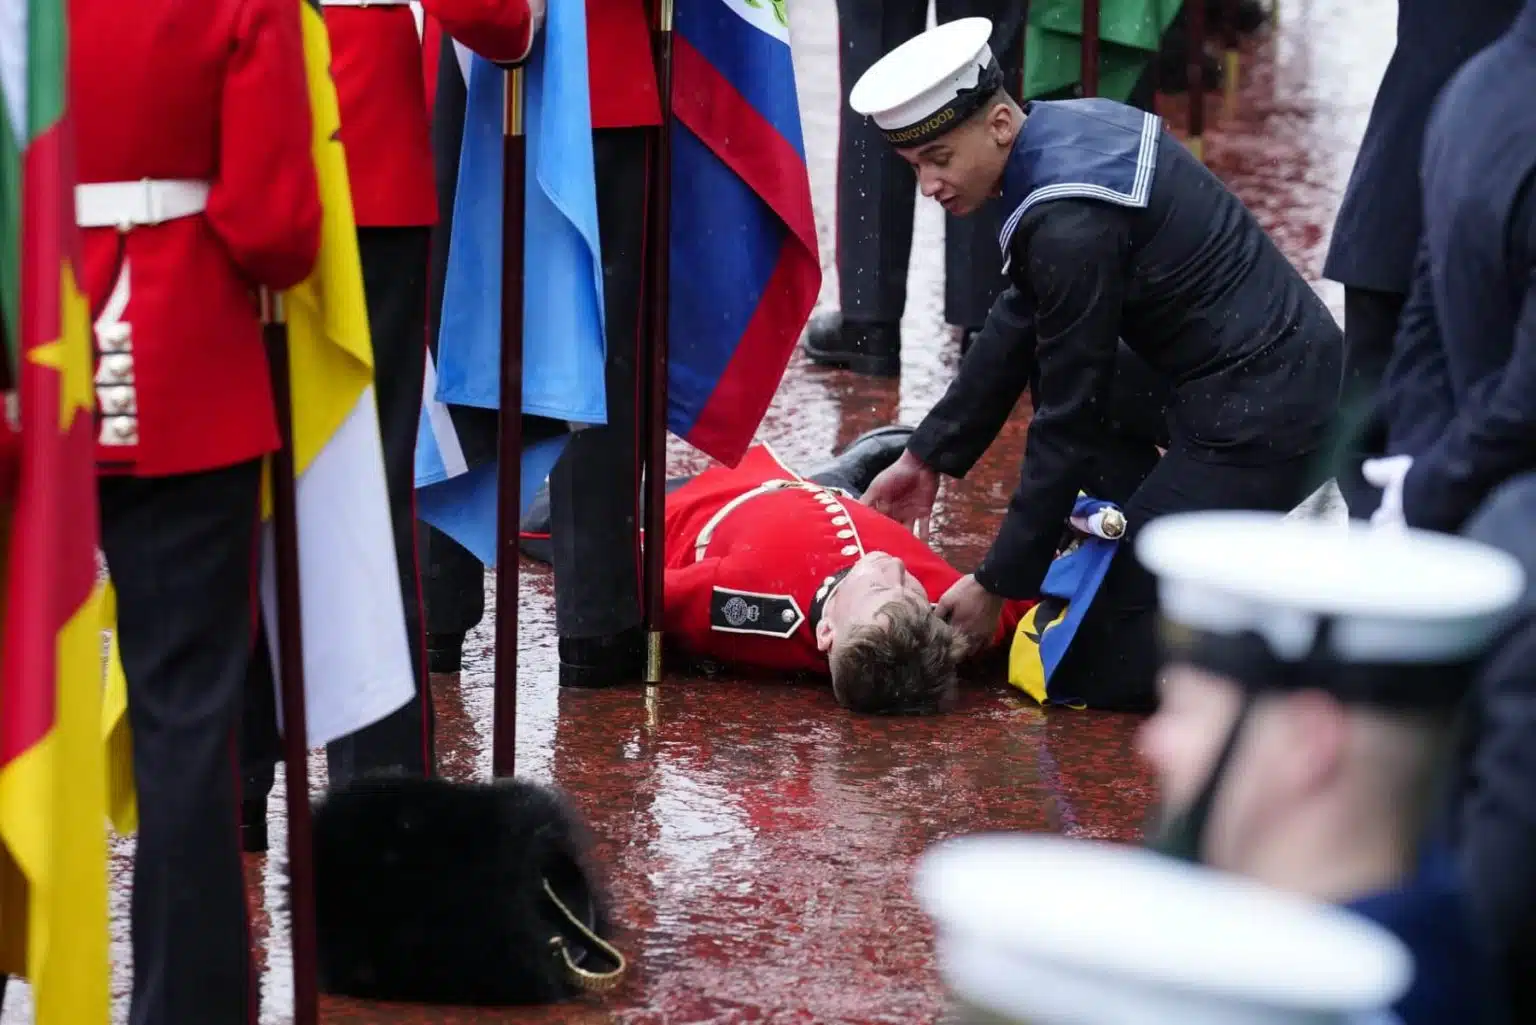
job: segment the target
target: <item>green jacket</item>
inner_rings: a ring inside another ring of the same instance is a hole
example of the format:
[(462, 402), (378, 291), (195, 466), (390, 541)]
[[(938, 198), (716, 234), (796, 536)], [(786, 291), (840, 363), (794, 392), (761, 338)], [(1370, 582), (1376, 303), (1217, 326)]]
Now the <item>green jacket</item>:
[[(1160, 39), (1179, 11), (1182, 0), (1100, 0), (1099, 95), (1125, 102), (1151, 57), (1160, 49)], [(1082, 0), (1033, 0), (1025, 33), (1024, 99), (1037, 98), (1077, 86), (1081, 77), (1081, 52)]]

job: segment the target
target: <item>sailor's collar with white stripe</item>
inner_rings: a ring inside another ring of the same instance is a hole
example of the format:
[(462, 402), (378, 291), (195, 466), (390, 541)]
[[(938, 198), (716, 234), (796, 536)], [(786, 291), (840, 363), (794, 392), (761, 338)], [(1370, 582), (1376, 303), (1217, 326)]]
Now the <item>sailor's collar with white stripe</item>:
[(1002, 204), (1010, 211), (998, 238), (1006, 260), (1012, 236), (1025, 213), (1040, 202), (1066, 198), (1088, 198), (1130, 208), (1146, 208), (1155, 175), (1161, 118), (1110, 100), (1097, 98), (1061, 101), (1034, 101), (1025, 105), (1026, 116), (1003, 172)]

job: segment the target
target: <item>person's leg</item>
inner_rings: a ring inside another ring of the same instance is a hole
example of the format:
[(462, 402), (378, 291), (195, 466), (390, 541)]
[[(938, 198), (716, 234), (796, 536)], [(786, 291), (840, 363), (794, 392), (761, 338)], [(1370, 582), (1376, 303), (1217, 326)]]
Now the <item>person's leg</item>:
[(131, 1025), (245, 1025), (254, 1018), (247, 910), (238, 838), (235, 732), (252, 650), (260, 461), (209, 472), (158, 478), (108, 477), (100, 483), (102, 546), (118, 597), (118, 643), (126, 678), (139, 820), (132, 897), (133, 991), (130, 1014)]
[(241, 849), (252, 854), (268, 850), (267, 800), (275, 782), (275, 767), (283, 754), (278, 722), (276, 687), (266, 632), (258, 614), (256, 618), (256, 632), (243, 690), (239, 737), (239, 761), (241, 776)]
[(464, 640), (468, 632), (482, 621), (485, 608), (485, 567), (473, 554), (446, 535), (425, 523), (418, 523), (418, 545), (422, 566), (423, 614), (427, 639), (428, 671), (432, 673), (454, 673), (460, 670)]
[(900, 321), (904, 311), (916, 189), (913, 173), (870, 121), (848, 109), (848, 97), (859, 78), (892, 48), (924, 31), (928, 4), (914, 0), (838, 0), (840, 98), (840, 128), (837, 173), (836, 254), (840, 288), (840, 312), (813, 319), (805, 344), (806, 355), (815, 362), (877, 376), (895, 376), (900, 374)]
[(565, 686), (601, 686), (638, 681), (644, 665), (639, 586), (639, 501), (638, 358), (642, 311), (642, 274), (645, 237), (646, 163), (645, 131), (639, 128), (596, 131), (594, 141), (599, 225), (603, 253), (606, 348), (607, 424), (575, 432), (550, 474), (548, 485), (561, 684)]
[(404, 771), (416, 776), (433, 773), (433, 722), (429, 689), (424, 686), (425, 641), (422, 627), (414, 494), (415, 450), (422, 398), (426, 353), (427, 285), (430, 233), (427, 227), (360, 228), (358, 236), (376, 371), (376, 394), (402, 598), (417, 696), (382, 720), (327, 745), (330, 782), (334, 785), (377, 771)]
[(1237, 509), (1283, 512), (1293, 508), (1307, 495), (1316, 463), (1312, 454), (1265, 466), (1241, 466), (1203, 461), (1177, 445), (1165, 455), (1125, 505), (1128, 530), (1100, 587), (1049, 687), (1053, 699), (1076, 699), (1093, 708), (1112, 710), (1146, 710), (1155, 706), (1157, 662), (1156, 627), (1157, 607), (1156, 581), (1135, 556), (1134, 541), (1143, 525), (1163, 515), (1204, 510)]
[[(1406, 296), (1396, 293), (1348, 287), (1345, 291), (1345, 348), (1344, 377), (1340, 406), (1341, 430), (1348, 431), (1351, 424), (1358, 421), (1375, 400), (1389, 359)], [(1359, 469), (1363, 460), (1377, 453), (1367, 451), (1364, 438), (1354, 440), (1350, 451), (1346, 452), (1336, 480), (1352, 519), (1367, 519), (1380, 504), (1381, 492), (1365, 481)]]

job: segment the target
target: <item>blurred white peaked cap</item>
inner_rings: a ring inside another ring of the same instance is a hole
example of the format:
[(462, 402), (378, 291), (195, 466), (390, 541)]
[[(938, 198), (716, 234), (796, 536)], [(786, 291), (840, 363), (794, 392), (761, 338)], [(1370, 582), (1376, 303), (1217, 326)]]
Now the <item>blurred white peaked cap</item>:
[(939, 970), (958, 1001), (1008, 1021), (1044, 1025), (1319, 1025), (1373, 1021), (1405, 991), (1411, 979), (1412, 961), (1404, 945), (1386, 930), (1350, 912), (1266, 888), (1247, 880), (1168, 858), (1144, 849), (1055, 836), (982, 835), (945, 842), (924, 855), (915, 885), (920, 904), (936, 923)]

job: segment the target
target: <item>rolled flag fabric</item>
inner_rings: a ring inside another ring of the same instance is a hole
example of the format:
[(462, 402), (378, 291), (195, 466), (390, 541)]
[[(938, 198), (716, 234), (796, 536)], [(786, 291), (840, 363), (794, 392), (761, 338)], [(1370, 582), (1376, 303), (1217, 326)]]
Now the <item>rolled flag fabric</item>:
[(1105, 577), (1125, 529), (1124, 513), (1113, 504), (1079, 495), (1068, 522), (1081, 537), (1052, 563), (1043, 583), (1040, 601), (1021, 618), (1010, 649), (1008, 682), (1042, 704), (1080, 705), (1074, 696), (1051, 691), (1050, 682)]

